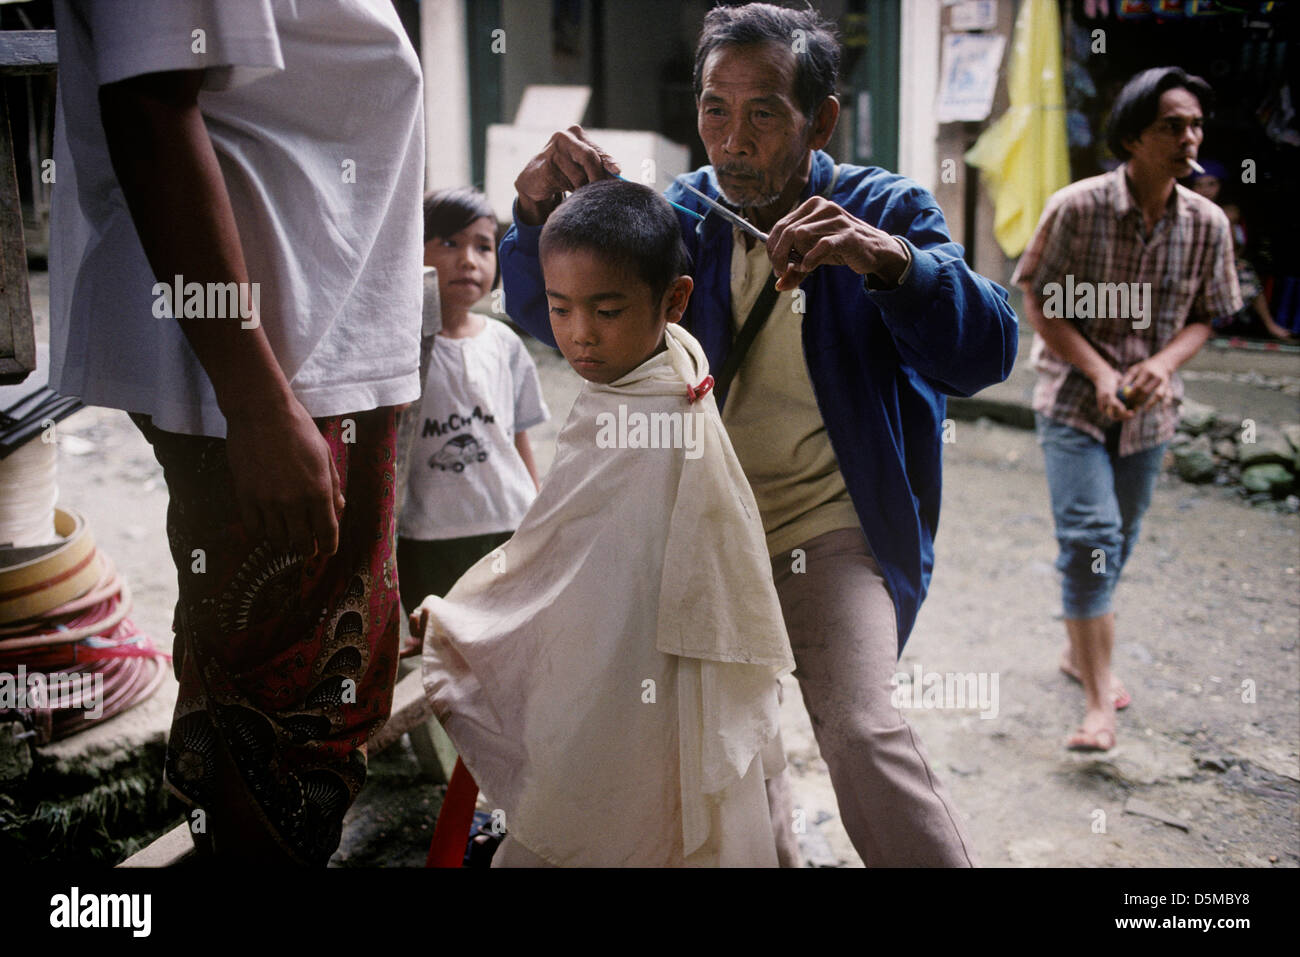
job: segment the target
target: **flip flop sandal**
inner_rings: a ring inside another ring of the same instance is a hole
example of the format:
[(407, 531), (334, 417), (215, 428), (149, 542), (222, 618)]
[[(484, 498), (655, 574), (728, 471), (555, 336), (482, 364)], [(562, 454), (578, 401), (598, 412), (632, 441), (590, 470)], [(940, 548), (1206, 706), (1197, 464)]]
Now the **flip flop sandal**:
[[(1116, 747), (1116, 738), (1115, 733), (1106, 728), (1092, 733), (1086, 732), (1081, 725), (1066, 745), (1068, 750), (1084, 752), (1107, 752)], [(1091, 740), (1075, 740), (1080, 737)]]
[[(1126, 688), (1121, 693), (1114, 695), (1113, 705), (1116, 710), (1122, 710), (1128, 707), (1132, 701), (1132, 697)], [(1062, 666), (1058, 665), (1059, 670), (1077, 684), (1082, 684), (1081, 678), (1076, 674), (1072, 673)]]

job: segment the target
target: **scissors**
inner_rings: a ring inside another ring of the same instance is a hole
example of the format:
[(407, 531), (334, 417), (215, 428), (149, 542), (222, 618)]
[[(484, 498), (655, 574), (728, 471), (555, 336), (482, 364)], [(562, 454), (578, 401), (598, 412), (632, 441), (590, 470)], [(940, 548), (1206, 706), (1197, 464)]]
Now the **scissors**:
[[(716, 212), (726, 220), (752, 236), (765, 245), (768, 241), (770, 235), (760, 230), (748, 221), (730, 209), (688, 184), (682, 183), (684, 187), (705, 203), (710, 209)], [(703, 220), (704, 216), (695, 211), (670, 201), (673, 207), (698, 219)], [(791, 250), (790, 262), (798, 262), (802, 260), (802, 255), (796, 251)], [(618, 179), (626, 179), (619, 175)]]
[(689, 184), (682, 183), (684, 187), (700, 199), (714, 211), (731, 223), (765, 244), (768, 242), (769, 234), (763, 232), (736, 213)]
[[(706, 204), (713, 211), (717, 213), (726, 220), (766, 245), (769, 239), (769, 234), (760, 230), (748, 221), (730, 209), (688, 184), (684, 183), (682, 185)], [(796, 263), (802, 261), (802, 255), (797, 251), (791, 250), (788, 261)]]

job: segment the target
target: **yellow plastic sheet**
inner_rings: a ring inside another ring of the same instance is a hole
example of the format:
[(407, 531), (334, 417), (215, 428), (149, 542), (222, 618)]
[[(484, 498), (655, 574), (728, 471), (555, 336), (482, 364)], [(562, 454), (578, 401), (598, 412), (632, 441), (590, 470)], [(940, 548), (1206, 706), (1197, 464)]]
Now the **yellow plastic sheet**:
[(1018, 257), (1026, 247), (1049, 196), (1070, 183), (1061, 51), (1061, 30), (1056, 0), (1024, 0), (1015, 25), (1008, 76), (1009, 109), (982, 134), (965, 157), (968, 163), (979, 168), (995, 204), (994, 236), (1007, 257)]

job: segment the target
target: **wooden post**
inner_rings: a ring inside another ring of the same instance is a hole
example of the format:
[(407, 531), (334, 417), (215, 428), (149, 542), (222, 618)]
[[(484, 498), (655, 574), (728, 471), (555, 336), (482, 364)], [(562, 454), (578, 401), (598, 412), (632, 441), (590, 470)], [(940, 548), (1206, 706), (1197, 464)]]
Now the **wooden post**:
[[(21, 205), (6, 94), (0, 86), (0, 384), (15, 384), (24, 381), (36, 365), (34, 323), (31, 309)], [(54, 72), (57, 64), (57, 47), (54, 31), (0, 31), (0, 77)]]

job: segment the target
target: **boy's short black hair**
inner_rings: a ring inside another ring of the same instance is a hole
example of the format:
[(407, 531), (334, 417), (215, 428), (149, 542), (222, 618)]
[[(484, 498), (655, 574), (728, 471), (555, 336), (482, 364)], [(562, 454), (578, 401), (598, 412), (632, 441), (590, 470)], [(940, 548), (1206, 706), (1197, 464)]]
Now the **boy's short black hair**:
[(1160, 67), (1148, 69), (1136, 75), (1127, 82), (1115, 100), (1107, 126), (1106, 142), (1112, 153), (1121, 160), (1127, 160), (1131, 155), (1123, 142), (1137, 139), (1156, 120), (1161, 96), (1170, 89), (1183, 88), (1196, 97), (1204, 114), (1208, 112), (1213, 100), (1212, 89), (1203, 78), (1189, 74), (1180, 67)]
[(604, 179), (585, 185), (572, 193), (550, 216), (541, 234), (539, 250), (543, 259), (549, 252), (586, 250), (640, 278), (650, 287), (654, 303), (659, 303), (673, 281), (688, 271), (688, 258), (677, 217), (667, 200), (650, 187), (620, 179)]
[(715, 49), (726, 46), (750, 46), (768, 43), (782, 44), (795, 52), (796, 66), (793, 93), (802, 113), (811, 121), (822, 102), (837, 92), (840, 50), (833, 23), (823, 19), (811, 5), (801, 10), (764, 3), (750, 3), (736, 6), (717, 5), (706, 14), (695, 52), (694, 73), (694, 90), (697, 100), (702, 93), (703, 70), (708, 57)]
[(461, 187), (432, 191), (425, 195), (423, 204), (424, 216), (424, 242), (453, 236), (468, 227), (471, 223), (480, 218), (488, 218), (496, 221), (494, 212), (484, 194), (470, 187)]

